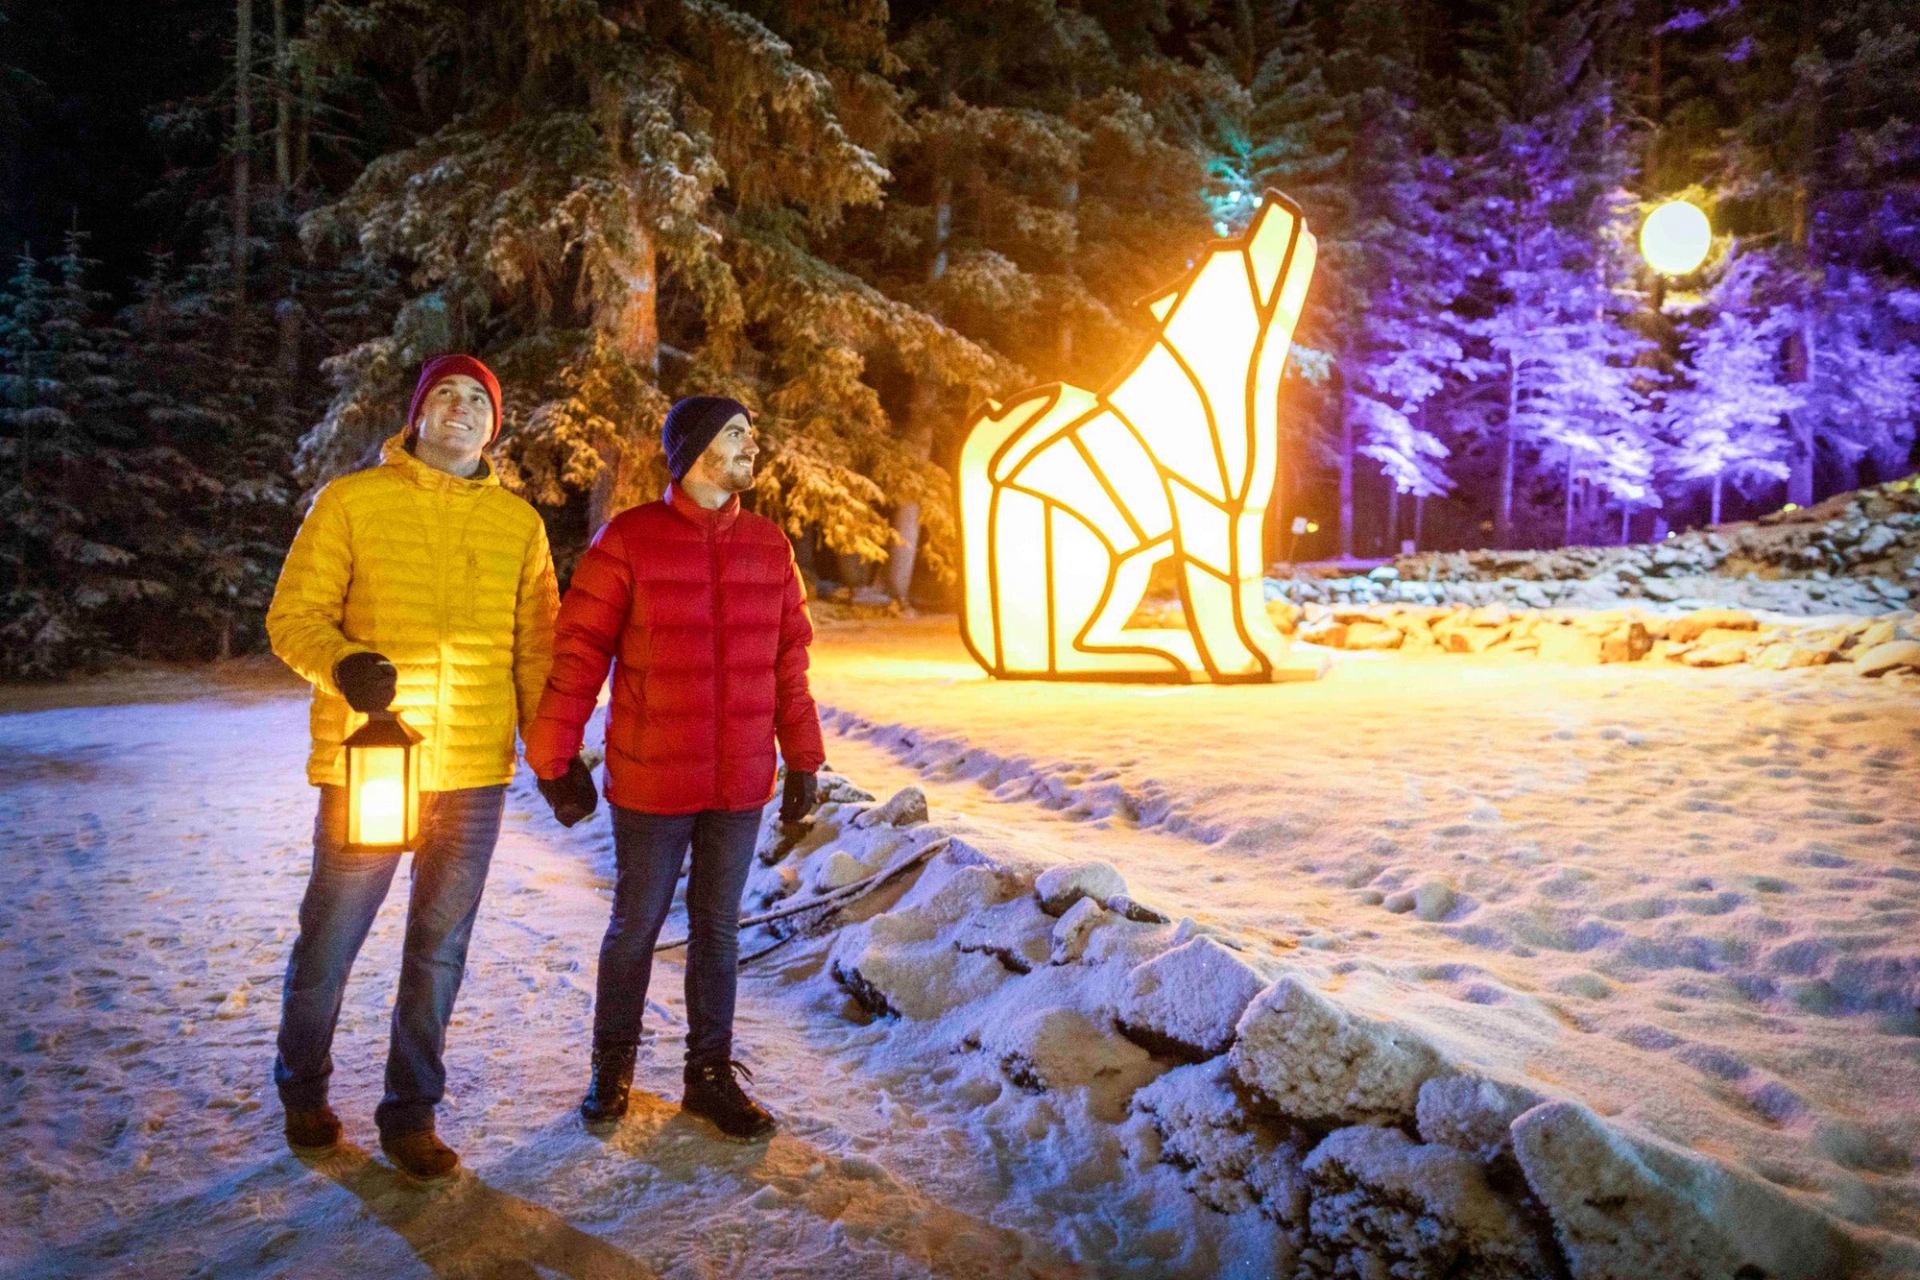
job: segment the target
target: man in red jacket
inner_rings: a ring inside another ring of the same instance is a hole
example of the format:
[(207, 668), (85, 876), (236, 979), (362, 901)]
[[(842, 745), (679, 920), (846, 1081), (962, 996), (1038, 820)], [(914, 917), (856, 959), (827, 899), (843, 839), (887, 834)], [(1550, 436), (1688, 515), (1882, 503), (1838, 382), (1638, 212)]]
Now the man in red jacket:
[(683, 1109), (710, 1119), (728, 1137), (752, 1141), (772, 1134), (774, 1120), (735, 1080), (746, 1069), (731, 1057), (737, 969), (737, 920), (761, 810), (774, 791), (776, 740), (787, 771), (780, 818), (795, 822), (812, 808), (825, 751), (806, 673), (812, 630), (790, 544), (775, 522), (741, 509), (738, 494), (751, 487), (757, 450), (749, 412), (735, 400), (701, 395), (676, 402), (665, 421), (662, 438), (672, 481), (662, 499), (622, 512), (603, 527), (576, 569), (556, 622), (554, 664), (526, 741), (528, 759), (557, 818), (569, 826), (592, 811), (596, 798), (592, 776), (578, 754), (586, 724), (612, 663), (613, 693), (606, 735), (607, 795), (613, 810), (617, 871), (612, 918), (601, 947), (590, 1085), (579, 1109), (588, 1123), (613, 1122), (625, 1113), (654, 948), (690, 845), (686, 995), (689, 1025)]

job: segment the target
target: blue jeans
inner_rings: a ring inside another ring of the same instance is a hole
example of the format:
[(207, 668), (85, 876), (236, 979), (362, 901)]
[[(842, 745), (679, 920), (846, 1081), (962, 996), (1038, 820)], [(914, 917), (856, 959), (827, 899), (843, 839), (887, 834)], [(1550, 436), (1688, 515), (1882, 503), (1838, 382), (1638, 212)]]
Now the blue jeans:
[[(471, 932), (502, 821), (505, 786), (421, 793), (421, 838), (414, 856), (399, 988), (393, 1013), (383, 1099), (375, 1113), (381, 1132), (398, 1134), (433, 1128), (433, 1109), (444, 1095), (445, 1073), (442, 1057), (446, 1029), (463, 975)], [(299, 932), (287, 965), (274, 1078), (285, 1107), (324, 1105), (333, 1066), (330, 1050), (348, 975), (394, 876), (401, 855), (345, 853), (345, 788), (323, 785), (315, 823), (313, 869), (299, 912)]]
[(688, 1023), (688, 1062), (726, 1061), (730, 1057), (737, 982), (739, 908), (756, 841), (760, 809), (706, 811), (664, 816), (612, 805), (617, 871), (612, 915), (600, 952), (594, 1031), (596, 1046), (628, 1046), (638, 1043), (655, 945), (671, 906), (683, 859), (692, 851), (686, 896), (689, 936), (685, 983)]

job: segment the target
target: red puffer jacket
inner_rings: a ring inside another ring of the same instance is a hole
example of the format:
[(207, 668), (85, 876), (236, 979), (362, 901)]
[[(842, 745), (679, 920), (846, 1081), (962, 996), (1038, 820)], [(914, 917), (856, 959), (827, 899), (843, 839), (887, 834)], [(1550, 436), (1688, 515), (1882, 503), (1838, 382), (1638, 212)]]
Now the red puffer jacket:
[(821, 731), (806, 675), (812, 630), (790, 545), (774, 521), (741, 511), (737, 497), (718, 510), (707, 510), (670, 485), (663, 499), (627, 510), (605, 524), (575, 571), (556, 623), (554, 662), (532, 726), (524, 732), (528, 762), (542, 779), (561, 776), (580, 747), (586, 722), (613, 661), (613, 694), (607, 732), (607, 796), (614, 804), (655, 814), (757, 807), (773, 795), (776, 737), (789, 769), (815, 771), (825, 762)]

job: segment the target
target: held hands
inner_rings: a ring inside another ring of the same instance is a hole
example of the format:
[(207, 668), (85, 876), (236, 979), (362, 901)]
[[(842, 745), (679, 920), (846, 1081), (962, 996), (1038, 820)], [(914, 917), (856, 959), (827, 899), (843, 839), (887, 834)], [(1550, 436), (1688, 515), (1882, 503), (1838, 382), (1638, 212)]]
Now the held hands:
[(789, 770), (786, 775), (779, 816), (782, 823), (795, 823), (811, 812), (816, 802), (818, 789), (816, 774), (811, 772)]
[(590, 770), (581, 757), (577, 755), (569, 762), (567, 773), (552, 779), (537, 779), (538, 788), (562, 826), (569, 828), (592, 814), (597, 807), (598, 793)]
[(387, 709), (395, 696), (397, 684), (397, 672), (391, 661), (378, 652), (356, 651), (341, 659), (334, 667), (333, 679), (352, 709), (363, 714), (369, 714)]

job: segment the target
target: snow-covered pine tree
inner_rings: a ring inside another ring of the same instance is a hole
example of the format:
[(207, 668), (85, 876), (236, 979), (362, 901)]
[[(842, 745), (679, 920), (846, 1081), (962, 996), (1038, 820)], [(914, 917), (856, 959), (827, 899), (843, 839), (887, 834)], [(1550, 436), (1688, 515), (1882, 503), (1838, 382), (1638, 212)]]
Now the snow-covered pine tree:
[(1909, 6), (1897, 0), (1840, 0), (1822, 7), (1817, 20), (1786, 0), (1755, 0), (1711, 9), (1686, 21), (1697, 89), (1688, 109), (1712, 115), (1723, 127), (1715, 180), (1720, 207), (1732, 228), (1779, 251), (1757, 290), (1792, 316), (1785, 351), (1786, 378), (1797, 385), (1801, 405), (1790, 417), (1793, 441), (1786, 497), (1803, 506), (1816, 498), (1817, 465), (1838, 489), (1912, 466), (1914, 438), (1913, 378), (1920, 367), (1920, 311), (1911, 300), (1920, 279), (1920, 191), (1911, 178), (1920, 162), (1920, 97), (1914, 90), (1920, 40)]
[(50, 284), (31, 255), (23, 255), (10, 282), (0, 338), (0, 514), (8, 528), (0, 598), (0, 670), (12, 675), (61, 676), (96, 665), (126, 640), (132, 607), (165, 591), (143, 554), (148, 539), (164, 532), (166, 476), (150, 470), (126, 411), (131, 385), (123, 365), (124, 336), (102, 321), (107, 299), (87, 279), (97, 264), (87, 256), (83, 232), (68, 231), (61, 252), (48, 263), (58, 279)]
[[(815, 515), (828, 546), (859, 551), (886, 545), (887, 513), (867, 477), (886, 473), (892, 442), (877, 426), (863, 366), (870, 350), (898, 346), (924, 364), (986, 369), (992, 362), (821, 257), (848, 208), (876, 201), (887, 173), (877, 154), (899, 124), (885, 83), (884, 10), (854, 4), (832, 24), (806, 26), (804, 55), (772, 26), (804, 6), (548, 4), (530, 0), (484, 7), (394, 0), (368, 5), (325, 2), (310, 13), (300, 54), (336, 87), (373, 95), (395, 128), (345, 196), (307, 218), (304, 236), (319, 253), (403, 264), (410, 298), (384, 336), (362, 343), (330, 363), (339, 393), (301, 449), (303, 475), (315, 480), (351, 464), (373, 440), (395, 429), (418, 358), (453, 346), (480, 350), (503, 376), (510, 430), (499, 456), (507, 479), (544, 506), (587, 494), (586, 524), (659, 490), (657, 426), (673, 393), (730, 392), (761, 408), (772, 455), (754, 501), (793, 528)], [(588, 531), (560, 528), (562, 548)]]
[(1422, 101), (1423, 86), (1406, 7), (1377, 0), (1348, 0), (1320, 11), (1301, 9), (1267, 31), (1271, 46), (1260, 56), (1251, 86), (1244, 182), (1249, 191), (1272, 185), (1300, 199), (1322, 247), (1311, 307), (1298, 340), (1305, 368), (1324, 373), (1324, 428), (1313, 435), (1338, 476), (1338, 547), (1344, 555), (1354, 554), (1356, 458), (1376, 461), (1395, 495), (1438, 496), (1453, 486), (1443, 463), (1451, 451), (1427, 425), (1422, 406), (1451, 378), (1471, 373), (1454, 307), (1476, 260), (1475, 242), (1453, 192), (1452, 169)]
[(1508, 546), (1516, 539), (1514, 502), (1529, 464), (1552, 468), (1544, 482), (1564, 503), (1563, 534), (1571, 532), (1575, 485), (1584, 473), (1629, 501), (1644, 499), (1654, 423), (1632, 365), (1645, 343), (1627, 321), (1637, 300), (1619, 247), (1625, 235), (1620, 144), (1611, 115), (1611, 86), (1592, 61), (1605, 6), (1584, 2), (1544, 6), (1536, 0), (1488, 0), (1462, 54), (1461, 132), (1473, 152), (1463, 161), (1477, 194), (1488, 262), (1471, 328), (1498, 365), (1485, 429), (1499, 468), (1494, 540)]
[(894, 40), (910, 99), (912, 131), (893, 156), (895, 175), (884, 206), (855, 215), (857, 254), (848, 260), (865, 278), (996, 358), (992, 379), (958, 379), (945, 367), (907, 376), (893, 402), (906, 452), (925, 461), (935, 487), (900, 495), (887, 586), (902, 598), (910, 587), (922, 523), (936, 579), (951, 552), (950, 480), (938, 465), (954, 457), (967, 408), (984, 391), (1007, 391), (1035, 378), (1098, 385), (1131, 354), (1141, 328), (1131, 306), (1179, 267), (1206, 225), (1198, 159), (1169, 121), (1194, 96), (1194, 76), (1158, 48), (1169, 19), (1159, 5), (1106, 15), (1065, 6), (1040, 6), (1009, 22), (1004, 6), (975, 2), (902, 13)]
[(1801, 407), (1800, 384), (1788, 382), (1780, 354), (1796, 319), (1788, 307), (1756, 297), (1756, 287), (1772, 274), (1766, 251), (1731, 252), (1715, 269), (1715, 276), (1684, 333), (1674, 386), (1665, 395), (1665, 409), (1673, 445), (1673, 477), (1684, 484), (1707, 485), (1710, 524), (1721, 521), (1724, 486), (1730, 482), (1749, 496), (1789, 478), (1793, 444), (1788, 421)]

